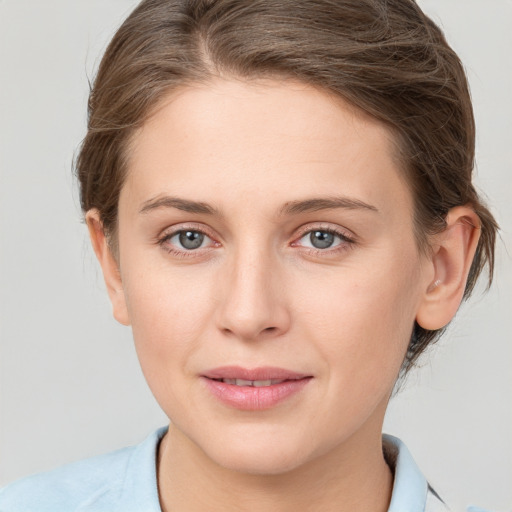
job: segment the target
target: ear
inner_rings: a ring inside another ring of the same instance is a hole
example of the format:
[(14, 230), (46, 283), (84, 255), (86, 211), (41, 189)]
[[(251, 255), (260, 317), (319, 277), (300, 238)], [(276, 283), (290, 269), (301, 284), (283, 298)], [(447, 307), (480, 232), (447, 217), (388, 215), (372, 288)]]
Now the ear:
[(101, 266), (106, 286), (112, 305), (114, 318), (120, 323), (127, 326), (130, 325), (130, 321), (128, 312), (118, 263), (112, 252), (107, 240), (100, 217), (98, 209), (90, 209), (86, 215), (86, 220), (92, 245), (97, 258)]
[(421, 327), (428, 330), (437, 330), (447, 325), (455, 315), (462, 300), (468, 275), (475, 253), (480, 235), (480, 220), (471, 207), (467, 206), (459, 206), (450, 210), (446, 218), (446, 228), (439, 234), (435, 238), (432, 249), (431, 261), (433, 269), (433, 278), (426, 284), (424, 293), (417, 313), (416, 320)]

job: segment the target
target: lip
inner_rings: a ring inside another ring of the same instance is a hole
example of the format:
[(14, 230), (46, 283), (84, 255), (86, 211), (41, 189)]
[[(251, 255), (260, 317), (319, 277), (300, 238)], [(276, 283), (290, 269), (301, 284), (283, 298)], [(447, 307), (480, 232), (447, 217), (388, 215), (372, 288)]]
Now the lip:
[[(226, 366), (208, 370), (202, 374), (201, 378), (212, 395), (225, 405), (236, 409), (250, 411), (265, 410), (276, 406), (300, 392), (310, 381), (313, 377), (309, 375), (275, 367), (263, 367), (251, 369), (235, 366)], [(239, 379), (251, 381), (259, 381), (278, 380), (282, 382), (260, 387), (246, 386), (239, 386), (223, 382), (219, 379)]]

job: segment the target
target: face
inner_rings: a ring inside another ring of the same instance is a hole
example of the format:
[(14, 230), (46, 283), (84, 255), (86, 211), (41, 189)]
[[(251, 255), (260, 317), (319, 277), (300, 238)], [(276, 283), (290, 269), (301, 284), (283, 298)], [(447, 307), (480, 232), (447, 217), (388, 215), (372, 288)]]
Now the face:
[(427, 262), (419, 255), (413, 233), (412, 198), (393, 157), (392, 139), (385, 127), (342, 102), (302, 83), (263, 81), (249, 83), (220, 80), (208, 85), (187, 88), (169, 98), (133, 138), (127, 179), (119, 201), (119, 255), (121, 298), (113, 303), (117, 319), (132, 325), (136, 348), (144, 374), (155, 397), (182, 438), (221, 466), (256, 473), (277, 473), (296, 468), (322, 456), (379, 438), (385, 408), (403, 359), (429, 273)]

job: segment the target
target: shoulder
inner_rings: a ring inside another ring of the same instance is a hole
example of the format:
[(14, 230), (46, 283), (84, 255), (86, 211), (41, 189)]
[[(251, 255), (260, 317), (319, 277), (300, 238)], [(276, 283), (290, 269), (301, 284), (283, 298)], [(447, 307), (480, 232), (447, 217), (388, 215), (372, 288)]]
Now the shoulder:
[[(24, 478), (13, 483), (0, 490), (0, 512), (67, 512), (112, 511), (117, 509), (122, 500), (133, 501), (126, 494), (126, 487), (130, 487), (130, 492), (147, 495), (152, 493), (145, 492), (144, 486), (156, 489), (156, 476), (155, 453), (158, 442), (165, 432), (165, 429), (159, 429), (139, 445), (125, 448), (106, 454), (68, 464), (57, 469)], [(131, 481), (135, 470), (140, 484), (137, 489), (127, 483)]]
[[(404, 443), (396, 437), (383, 434), (383, 450), (385, 458), (394, 475), (394, 481), (391, 501), (388, 512), (457, 512), (450, 508), (430, 485), (417, 466), (411, 454)], [(477, 507), (469, 507), (466, 512), (491, 512)]]
[(108, 454), (72, 463), (51, 471), (24, 478), (9, 485), (0, 491), (0, 512), (13, 512), (17, 511), (30, 512), (34, 511), (41, 512), (60, 510), (73, 511), (78, 509), (87, 501), (94, 502), (107, 495), (114, 493), (122, 483), (122, 478), (133, 448), (127, 448)]
[[(425, 508), (425, 512), (457, 512), (458, 509), (454, 509), (447, 505), (433, 489), (429, 485), (429, 490), (427, 496)], [(467, 512), (492, 512), (489, 510), (478, 507), (471, 506), (464, 510)]]

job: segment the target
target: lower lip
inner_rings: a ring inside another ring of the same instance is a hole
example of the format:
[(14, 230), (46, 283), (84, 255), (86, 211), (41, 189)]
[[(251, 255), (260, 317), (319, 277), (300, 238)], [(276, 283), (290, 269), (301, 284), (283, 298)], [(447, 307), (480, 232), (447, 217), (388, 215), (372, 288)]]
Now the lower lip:
[(241, 410), (253, 411), (269, 409), (283, 402), (301, 391), (311, 379), (310, 377), (294, 380), (286, 380), (281, 383), (268, 386), (257, 387), (249, 386), (238, 386), (203, 377), (202, 379), (205, 383), (212, 394), (226, 405)]

